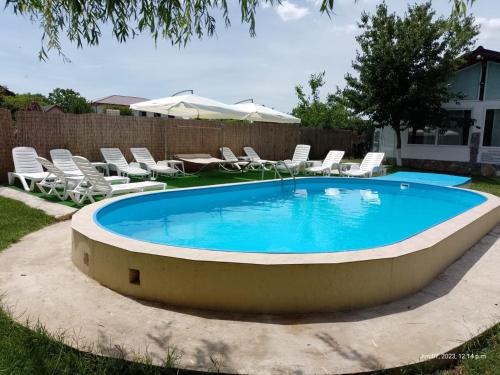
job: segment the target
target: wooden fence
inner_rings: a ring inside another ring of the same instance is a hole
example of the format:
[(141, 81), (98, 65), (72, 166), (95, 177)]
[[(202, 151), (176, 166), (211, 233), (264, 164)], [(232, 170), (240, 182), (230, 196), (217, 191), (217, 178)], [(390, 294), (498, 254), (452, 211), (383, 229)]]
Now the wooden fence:
[(242, 147), (250, 145), (265, 159), (276, 160), (291, 158), (296, 144), (301, 143), (311, 144), (311, 158), (323, 158), (330, 149), (345, 150), (347, 156), (351, 156), (354, 145), (361, 139), (350, 131), (303, 128), (290, 124), (228, 122), (141, 117), (115, 116), (100, 114), (84, 114), (80, 115), (26, 111), (17, 112), (14, 121), (8, 110), (0, 109), (0, 181), (6, 181), (7, 172), (13, 170), (11, 149), (16, 146), (30, 146), (35, 148), (40, 156), (48, 157), (50, 149), (59, 148), (67, 148), (75, 155), (82, 155), (93, 161), (98, 161), (102, 159), (99, 151), (101, 147), (117, 147), (121, 149), (128, 160), (133, 161), (129, 149), (133, 147), (148, 147), (155, 159), (162, 160), (178, 153), (207, 153), (219, 156), (219, 147), (228, 146), (238, 155), (242, 154)]

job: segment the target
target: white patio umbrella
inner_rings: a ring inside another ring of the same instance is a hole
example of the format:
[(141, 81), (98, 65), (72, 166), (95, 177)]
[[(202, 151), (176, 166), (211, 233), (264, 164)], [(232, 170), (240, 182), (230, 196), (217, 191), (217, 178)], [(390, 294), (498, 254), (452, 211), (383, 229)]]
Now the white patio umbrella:
[(152, 112), (186, 118), (213, 119), (243, 119), (247, 113), (232, 106), (215, 100), (193, 94), (192, 89), (174, 94), (173, 96), (141, 102), (130, 105), (130, 109), (141, 111)]
[(243, 118), (250, 121), (272, 122), (277, 123), (299, 123), (302, 121), (298, 118), (293, 116), (273, 109), (262, 105), (256, 104), (253, 101), (253, 99), (248, 99), (232, 105), (233, 108), (246, 112), (248, 114)]

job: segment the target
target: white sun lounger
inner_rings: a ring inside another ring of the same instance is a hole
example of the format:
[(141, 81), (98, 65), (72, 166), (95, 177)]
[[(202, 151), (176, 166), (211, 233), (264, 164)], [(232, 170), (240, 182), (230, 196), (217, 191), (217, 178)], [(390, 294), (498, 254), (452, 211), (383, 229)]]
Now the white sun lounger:
[(305, 168), (306, 173), (314, 174), (318, 174), (331, 175), (333, 169), (335, 165), (340, 175), (340, 170), (339, 165), (345, 153), (344, 151), (330, 150), (320, 166), (313, 166)]
[(94, 196), (99, 196), (110, 197), (116, 194), (135, 192), (140, 192), (148, 190), (165, 190), (167, 184), (160, 182), (146, 181), (113, 185), (108, 181), (97, 170), (86, 158), (79, 156), (74, 156), (73, 160), (85, 177), (85, 182), (88, 186), (80, 185), (68, 192), (69, 195), (74, 202), (78, 204), (82, 204), (87, 199), (94, 203)]
[(83, 179), (83, 175), (80, 177), (68, 177), (62, 170), (57, 167), (52, 163), (46, 159), (41, 157), (37, 157), (37, 161), (47, 170), (48, 176), (42, 180), (36, 183), (37, 186), (42, 193), (48, 195), (54, 195), (61, 200), (66, 200), (68, 196), (68, 189), (77, 185)]
[[(219, 163), (220, 167), (228, 171), (234, 171), (243, 172), (247, 171), (252, 161), (242, 161), (237, 158), (233, 152), (229, 147), (221, 147), (220, 152), (224, 161), (225, 162)], [(231, 169), (226, 166), (233, 167)]]
[(68, 176), (83, 176), (82, 172), (78, 168), (72, 159), (72, 154), (69, 150), (65, 149), (50, 149), (50, 154), (52, 161), (53, 165), (64, 172)]
[[(66, 200), (68, 197), (68, 190), (75, 189), (77, 186), (85, 184), (84, 176), (79, 169), (80, 175), (74, 175), (70, 176), (63, 171), (48, 160), (41, 157), (37, 157), (38, 162), (49, 172), (49, 176), (41, 181), (36, 183), (41, 192), (47, 195), (53, 195), (62, 200)], [(116, 176), (103, 177), (110, 183), (129, 183), (130, 179), (128, 177)]]
[(380, 167), (385, 155), (384, 153), (372, 152), (368, 152), (365, 156), (361, 164), (359, 165), (352, 165), (349, 170), (343, 171), (342, 170), (342, 174), (349, 177), (371, 177)]
[(150, 176), (150, 172), (142, 168), (129, 165), (119, 148), (101, 148), (100, 151), (109, 167), (110, 170), (116, 171), (118, 175), (120, 175), (146, 177)]
[(177, 169), (167, 165), (161, 165), (155, 161), (151, 154), (147, 148), (131, 148), (130, 150), (135, 160), (139, 163), (141, 167), (145, 169), (151, 173), (153, 179), (160, 175), (175, 176), (180, 172)]
[(311, 145), (298, 144), (295, 149), (292, 160), (284, 160), (283, 163), (278, 163), (276, 167), (281, 171), (289, 171), (294, 175), (299, 173), (301, 167), (308, 159), (309, 154)]
[(274, 161), (262, 159), (260, 157), (252, 147), (246, 146), (247, 147), (243, 147), (243, 150), (248, 157), (251, 162), (250, 168), (259, 167), (267, 170), (266, 165), (275, 165), (277, 161)]
[[(33, 191), (36, 183), (43, 180), (48, 177), (49, 173), (43, 171), (43, 167), (37, 160), (38, 155), (34, 148), (30, 147), (15, 147), (12, 151), (12, 155), (16, 172), (8, 172), (8, 182), (12, 185), (17, 177), (20, 181), (25, 191)], [(30, 181), (29, 186), (27, 181)]]

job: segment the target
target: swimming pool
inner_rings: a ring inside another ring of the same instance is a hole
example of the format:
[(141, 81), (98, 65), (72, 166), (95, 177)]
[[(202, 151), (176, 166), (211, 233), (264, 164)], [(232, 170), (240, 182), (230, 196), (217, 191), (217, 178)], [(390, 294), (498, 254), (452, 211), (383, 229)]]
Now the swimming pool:
[(294, 180), (256, 182), (136, 194), (108, 199), (86, 206), (72, 217), (72, 261), (77, 268), (106, 287), (132, 297), (191, 308), (252, 313), (298, 313), (348, 310), (388, 302), (416, 292), (427, 284), (500, 222), (500, 199), (492, 195), (454, 188), (366, 179), (320, 178), (300, 178)]
[(336, 178), (310, 178), (293, 181), (225, 187), (217, 189), (191, 190), (135, 197), (108, 204), (95, 213), (95, 221), (105, 229), (123, 236), (153, 243), (190, 248), (242, 252), (281, 253), (304, 253), (350, 251), (384, 246), (404, 240), (453, 217), (485, 201), (484, 196), (468, 191), (417, 184)]

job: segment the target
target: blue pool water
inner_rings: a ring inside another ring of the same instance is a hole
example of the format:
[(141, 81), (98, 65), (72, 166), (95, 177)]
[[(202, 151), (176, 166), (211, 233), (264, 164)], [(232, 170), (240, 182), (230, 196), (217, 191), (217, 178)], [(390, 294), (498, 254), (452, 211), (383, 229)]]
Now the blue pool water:
[(458, 186), (463, 185), (470, 182), (470, 178), (461, 176), (452, 175), (436, 173), (409, 172), (405, 171), (400, 171), (384, 176), (376, 177), (376, 179), (406, 182), (419, 183), (443, 186)]
[(99, 225), (112, 232), (128, 237), (148, 242), (192, 248), (244, 252), (281, 253), (312, 253), (345, 251), (371, 248), (399, 242), (457, 215), (485, 201), (485, 197), (472, 192), (443, 187), (419, 184), (404, 186), (397, 182), (360, 179), (330, 178), (297, 179), (296, 186), (291, 181), (262, 183), (168, 192), (126, 198), (106, 205), (96, 212), (94, 219)]

